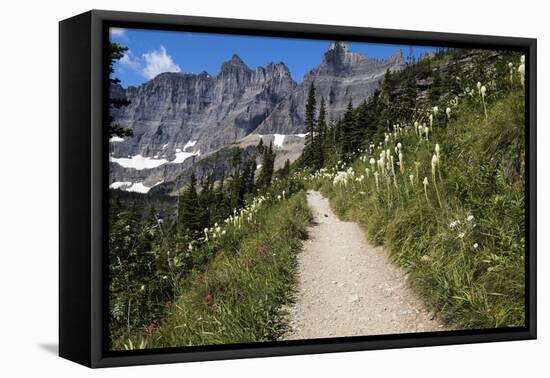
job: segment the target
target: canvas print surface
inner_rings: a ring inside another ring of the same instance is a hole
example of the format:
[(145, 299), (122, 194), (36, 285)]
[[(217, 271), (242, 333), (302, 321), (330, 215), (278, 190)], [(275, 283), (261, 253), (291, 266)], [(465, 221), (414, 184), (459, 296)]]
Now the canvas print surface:
[(522, 54), (506, 51), (229, 35), (188, 32), (111, 28), (109, 46), (109, 181), (108, 248), (109, 350), (123, 350), (237, 344), (440, 331), (522, 327), (525, 321), (525, 63)]

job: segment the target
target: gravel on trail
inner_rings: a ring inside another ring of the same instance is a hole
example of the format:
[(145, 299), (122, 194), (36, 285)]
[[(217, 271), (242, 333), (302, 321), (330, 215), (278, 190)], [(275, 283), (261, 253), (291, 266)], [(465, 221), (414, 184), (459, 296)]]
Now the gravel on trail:
[(308, 232), (309, 237), (298, 257), (299, 265), (298, 269), (296, 303), (287, 308), (290, 331), (280, 339), (285, 340), (422, 332), (443, 330), (443, 325), (426, 308), (422, 301), (409, 285), (406, 275), (401, 269), (390, 262), (384, 247), (373, 247), (366, 239), (364, 233), (356, 223), (339, 220), (331, 210), (328, 200), (317, 191), (310, 191), (307, 198), (314, 215), (314, 221)]

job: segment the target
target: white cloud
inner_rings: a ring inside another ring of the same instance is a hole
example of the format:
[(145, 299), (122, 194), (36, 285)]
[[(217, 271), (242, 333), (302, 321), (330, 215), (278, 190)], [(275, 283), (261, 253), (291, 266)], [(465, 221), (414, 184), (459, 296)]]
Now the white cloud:
[(127, 30), (123, 28), (110, 28), (109, 30), (111, 38), (112, 37), (116, 37), (120, 39), (126, 39), (126, 32)]
[(133, 54), (131, 50), (129, 50), (124, 53), (123, 57), (119, 60), (119, 62), (122, 66), (127, 67), (135, 71), (140, 72), (141, 70), (141, 63), (137, 57)]
[(141, 71), (142, 75), (148, 79), (152, 79), (159, 74), (165, 72), (181, 72), (181, 68), (173, 61), (171, 56), (167, 54), (166, 49), (161, 45), (159, 50), (153, 50), (146, 53), (142, 55), (144, 62), (144, 66)]

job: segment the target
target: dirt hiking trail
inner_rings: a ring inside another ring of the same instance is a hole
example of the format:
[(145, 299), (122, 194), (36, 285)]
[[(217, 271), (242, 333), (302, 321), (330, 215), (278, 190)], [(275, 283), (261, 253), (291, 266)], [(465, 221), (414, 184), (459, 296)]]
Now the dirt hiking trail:
[(296, 297), (296, 303), (288, 309), (290, 330), (282, 339), (286, 340), (364, 335), (373, 335), (430, 331), (441, 331), (443, 327), (432, 314), (427, 311), (423, 303), (410, 287), (403, 271), (388, 261), (386, 252), (383, 247), (375, 247), (368, 243), (363, 232), (356, 223), (340, 221), (331, 210), (327, 199), (318, 192), (311, 190), (308, 194), (308, 203), (313, 212), (314, 222), (308, 231), (309, 239), (305, 241), (303, 250), (299, 255), (298, 291)]

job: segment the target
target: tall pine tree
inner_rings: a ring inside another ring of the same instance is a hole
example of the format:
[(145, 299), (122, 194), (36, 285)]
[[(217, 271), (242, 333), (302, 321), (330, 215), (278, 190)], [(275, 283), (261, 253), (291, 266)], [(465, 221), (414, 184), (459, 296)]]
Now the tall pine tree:
[(315, 95), (315, 86), (313, 81), (310, 85), (307, 100), (305, 107), (304, 128), (307, 134), (306, 136), (304, 150), (302, 156), (303, 162), (306, 166), (310, 166), (314, 159), (314, 154), (313, 149), (315, 129), (316, 124), (315, 119), (316, 102)]
[(327, 134), (326, 113), (325, 102), (324, 97), (321, 97), (318, 120), (317, 121), (316, 134), (314, 138), (313, 151), (314, 164), (313, 165), (315, 169), (319, 169), (323, 166), (325, 158), (325, 151), (327, 146), (326, 140)]
[(203, 223), (199, 200), (196, 188), (197, 181), (196, 178), (195, 173), (192, 173), (190, 181), (183, 194), (179, 197), (178, 210), (178, 224), (181, 230), (188, 232), (191, 235), (196, 235), (200, 233)]
[(354, 139), (354, 133), (356, 126), (355, 118), (352, 100), (350, 99), (346, 111), (343, 118), (341, 122), (341, 127), (340, 134), (342, 149), (342, 157), (346, 157), (350, 155), (354, 150), (356, 145), (356, 141)]
[(269, 187), (271, 183), (272, 178), (274, 169), (275, 154), (273, 150), (273, 146), (271, 142), (269, 147), (264, 149), (264, 153), (262, 157), (262, 165), (260, 173), (257, 182), (257, 187), (260, 189), (264, 189)]
[[(109, 81), (112, 86), (119, 84), (120, 80), (111, 76), (114, 72), (115, 63), (119, 60), (124, 57), (124, 54), (129, 48), (116, 43), (110, 43), (109, 60)], [(109, 114), (109, 122), (108, 127), (109, 137), (117, 136), (121, 137), (134, 135), (131, 129), (124, 128), (115, 122), (111, 114)], [(131, 103), (124, 98), (116, 98), (110, 97), (109, 102), (110, 110), (117, 109), (127, 106)]]

